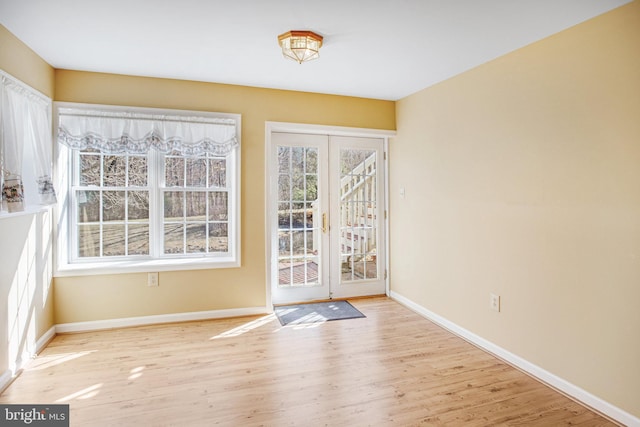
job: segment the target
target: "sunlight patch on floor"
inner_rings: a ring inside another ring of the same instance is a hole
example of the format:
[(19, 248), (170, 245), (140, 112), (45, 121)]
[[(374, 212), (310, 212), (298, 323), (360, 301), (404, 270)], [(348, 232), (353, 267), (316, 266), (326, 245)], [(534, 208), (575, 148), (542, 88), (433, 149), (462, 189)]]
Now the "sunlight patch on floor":
[(128, 378), (126, 379), (131, 380), (133, 380), (138, 378), (142, 376), (143, 374), (143, 372), (142, 371), (146, 368), (143, 366), (139, 366), (139, 367), (132, 369)]
[(275, 314), (270, 314), (242, 325), (222, 333), (210, 338), (210, 340), (225, 338), (235, 337), (243, 334), (257, 328), (262, 326), (276, 319)]
[(90, 351), (85, 351), (69, 353), (61, 353), (43, 356), (39, 356), (33, 360), (25, 370), (26, 371), (34, 371), (46, 369), (93, 353), (97, 350), (92, 350)]
[(103, 385), (103, 383), (99, 383), (88, 387), (66, 396), (55, 401), (55, 403), (61, 403), (68, 402), (75, 399), (82, 400), (91, 398), (99, 394), (99, 390)]

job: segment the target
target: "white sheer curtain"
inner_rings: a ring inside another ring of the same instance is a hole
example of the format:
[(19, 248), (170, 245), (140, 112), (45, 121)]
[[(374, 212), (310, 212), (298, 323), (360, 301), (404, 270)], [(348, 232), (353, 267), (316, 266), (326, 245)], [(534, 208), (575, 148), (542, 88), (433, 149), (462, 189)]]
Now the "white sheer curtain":
[(148, 113), (136, 108), (118, 107), (119, 110), (90, 108), (59, 108), (58, 141), (73, 149), (81, 149), (92, 148), (107, 153), (145, 154), (152, 148), (163, 153), (173, 153), (188, 156), (198, 156), (209, 154), (224, 156), (230, 153), (238, 144), (236, 133), (236, 119), (188, 115), (172, 115)]
[[(2, 171), (2, 210), (17, 212), (25, 209), (25, 188), (37, 188), (40, 197), (31, 197), (37, 204), (46, 205), (55, 204), (56, 199), (52, 181), (52, 169), (51, 152), (52, 148), (51, 131), (51, 100), (8, 75), (2, 72), (0, 78), (0, 167)], [(26, 176), (33, 177), (34, 182), (23, 183)], [(29, 159), (29, 164), (22, 164), (26, 154)]]

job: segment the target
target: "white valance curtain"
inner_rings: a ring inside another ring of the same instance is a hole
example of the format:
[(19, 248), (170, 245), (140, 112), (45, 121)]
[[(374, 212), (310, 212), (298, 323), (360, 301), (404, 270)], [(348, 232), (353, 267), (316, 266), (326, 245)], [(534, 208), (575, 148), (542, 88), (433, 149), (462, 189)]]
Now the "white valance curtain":
[[(2, 187), (2, 210), (16, 212), (25, 210), (25, 187), (37, 189), (39, 195), (36, 203), (43, 205), (56, 204), (56, 199), (52, 179), (51, 100), (3, 72), (0, 72), (0, 160)], [(34, 182), (23, 183), (24, 177), (30, 177)], [(22, 164), (26, 155), (30, 164)]]
[(58, 108), (59, 121), (58, 132), (58, 141), (73, 149), (85, 149), (90, 148), (112, 154), (146, 154), (151, 148), (163, 153), (175, 153), (192, 157), (208, 154), (226, 156), (239, 145), (236, 133), (236, 120), (232, 118), (225, 118), (201, 116), (153, 114), (142, 111), (129, 111), (104, 109)]

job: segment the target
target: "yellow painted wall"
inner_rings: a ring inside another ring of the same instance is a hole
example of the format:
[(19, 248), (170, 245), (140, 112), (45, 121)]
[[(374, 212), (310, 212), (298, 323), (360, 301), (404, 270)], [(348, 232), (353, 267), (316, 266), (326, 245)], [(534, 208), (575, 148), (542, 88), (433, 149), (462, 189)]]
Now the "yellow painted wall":
[(60, 70), (55, 70), (56, 101), (60, 101), (238, 113), (242, 115), (241, 201), (242, 267), (233, 269), (217, 269), (159, 273), (159, 288), (149, 288), (146, 284), (146, 274), (127, 274), (75, 277), (59, 277), (55, 279), (55, 303), (56, 323), (62, 323), (175, 313), (265, 306), (265, 256), (265, 149), (264, 142), (266, 121), (292, 122), (380, 129), (395, 129), (395, 102), (227, 85)]
[[(23, 353), (34, 352), (36, 340), (54, 325), (54, 310), (51, 274), (52, 269), (51, 236), (52, 225), (49, 212), (29, 215), (0, 218), (0, 375), (7, 372)], [(0, 69), (52, 98), (54, 90), (54, 70), (4, 27), (0, 24)]]
[(54, 95), (54, 69), (10, 32), (4, 26), (0, 25), (0, 69), (1, 69), (19, 79), (23, 82), (45, 94), (52, 99)]
[[(395, 292), (640, 418), (640, 1), (636, 1), (400, 100), (397, 104), (397, 136), (390, 144), (391, 289)], [(502, 311), (498, 313), (489, 309), (489, 292), (502, 296)], [(406, 188), (406, 197), (400, 198), (400, 187)]]

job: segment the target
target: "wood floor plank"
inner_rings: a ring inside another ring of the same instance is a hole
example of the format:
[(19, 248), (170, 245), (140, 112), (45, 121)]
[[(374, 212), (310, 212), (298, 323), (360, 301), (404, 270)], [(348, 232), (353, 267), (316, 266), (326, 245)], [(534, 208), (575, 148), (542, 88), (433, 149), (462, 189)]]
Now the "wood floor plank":
[(518, 425), (535, 426), (563, 425), (612, 426), (611, 422), (387, 298), (379, 297), (351, 301), (368, 317), (315, 324), (282, 327), (273, 315), (137, 327), (57, 336), (0, 397), (0, 403), (70, 403), (72, 426), (300, 426), (458, 426)]

